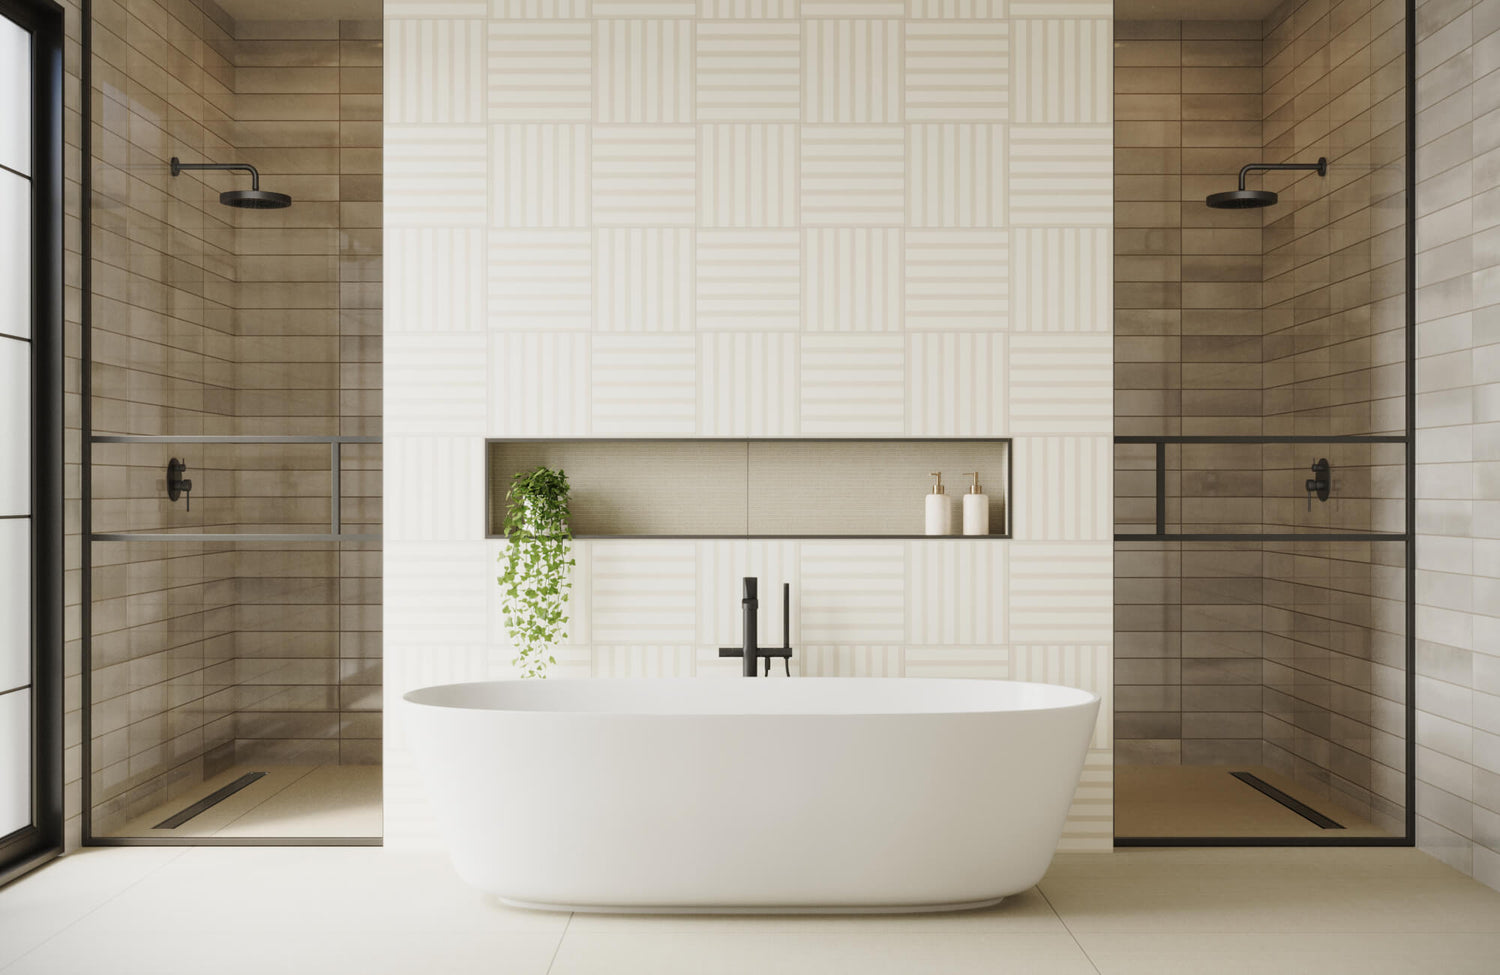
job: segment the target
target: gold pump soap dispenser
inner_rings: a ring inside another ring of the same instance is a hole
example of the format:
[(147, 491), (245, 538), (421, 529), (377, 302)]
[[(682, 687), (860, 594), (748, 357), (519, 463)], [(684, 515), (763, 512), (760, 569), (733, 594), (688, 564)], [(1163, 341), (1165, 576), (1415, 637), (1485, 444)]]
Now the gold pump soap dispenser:
[(980, 536), (989, 534), (989, 497), (983, 493), (978, 478), (978, 472), (967, 472), (973, 479), (970, 490), (963, 498), (963, 534), (967, 536)]
[(944, 491), (941, 478), (941, 472), (930, 472), (936, 479), (932, 492), (926, 496), (925, 507), (925, 534), (929, 536), (941, 536), (953, 534), (953, 510), (952, 499)]

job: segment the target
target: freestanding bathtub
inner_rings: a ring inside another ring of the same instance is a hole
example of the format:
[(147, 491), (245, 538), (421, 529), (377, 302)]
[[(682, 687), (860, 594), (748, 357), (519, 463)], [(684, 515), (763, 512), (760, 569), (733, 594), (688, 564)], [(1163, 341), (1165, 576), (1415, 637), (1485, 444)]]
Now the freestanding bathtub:
[(906, 912), (981, 907), (1035, 885), (1052, 858), (1083, 763), (1100, 700), (1086, 691), (1044, 684), (962, 679), (685, 679), (466, 682), (425, 688), (404, 695), (405, 728), (462, 879), (517, 906), (574, 911), (673, 912)]

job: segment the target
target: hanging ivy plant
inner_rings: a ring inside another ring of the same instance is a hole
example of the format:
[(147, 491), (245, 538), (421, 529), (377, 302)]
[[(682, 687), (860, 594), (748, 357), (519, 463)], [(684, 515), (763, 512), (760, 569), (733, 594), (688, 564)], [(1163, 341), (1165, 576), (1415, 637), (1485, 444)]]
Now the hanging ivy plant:
[(501, 604), (506, 628), (517, 654), (513, 661), (523, 678), (546, 678), (548, 666), (556, 663), (552, 649), (568, 637), (565, 607), (572, 587), (572, 538), (569, 523), (569, 487), (565, 472), (541, 466), (515, 475), (508, 490), (506, 514), (502, 530), (507, 543), (500, 553), (501, 572), (497, 580), (501, 588)]

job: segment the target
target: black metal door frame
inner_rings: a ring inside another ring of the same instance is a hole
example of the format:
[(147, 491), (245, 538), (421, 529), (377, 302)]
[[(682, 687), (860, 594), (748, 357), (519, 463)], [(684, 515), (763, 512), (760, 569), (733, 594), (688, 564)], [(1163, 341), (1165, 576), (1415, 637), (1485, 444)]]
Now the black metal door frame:
[(0, 0), (0, 14), (33, 34), (32, 185), (32, 478), (31, 536), (32, 554), (32, 824), (0, 839), (0, 884), (6, 883), (61, 852), (63, 844), (63, 472), (63, 398), (64, 178), (63, 173), (64, 9), (50, 0)]
[[(1416, 841), (1416, 790), (1415, 767), (1416, 737), (1416, 612), (1415, 589), (1416, 559), (1416, 202), (1416, 81), (1415, 58), (1417, 42), (1415, 0), (1405, 0), (1405, 240), (1405, 385), (1404, 434), (1387, 436), (1269, 437), (1116, 436), (1114, 443), (1156, 444), (1157, 506), (1155, 532), (1116, 533), (1115, 541), (1326, 541), (1349, 540), (1397, 543), (1404, 547), (1405, 605), (1405, 802), (1403, 835), (1387, 837), (1115, 837), (1115, 847), (1212, 846), (1414, 846)], [(1381, 443), (1404, 444), (1405, 525), (1402, 533), (1251, 534), (1167, 533), (1165, 527), (1164, 447), (1168, 444), (1195, 443)]]

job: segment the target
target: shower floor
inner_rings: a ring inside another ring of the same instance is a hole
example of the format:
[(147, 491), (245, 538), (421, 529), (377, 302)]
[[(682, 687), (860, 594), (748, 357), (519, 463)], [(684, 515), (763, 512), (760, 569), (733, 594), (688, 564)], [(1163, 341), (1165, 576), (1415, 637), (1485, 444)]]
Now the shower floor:
[[(1115, 769), (1115, 836), (1123, 838), (1180, 837), (1315, 837), (1319, 838), (1388, 836), (1392, 834), (1331, 800), (1315, 796), (1305, 787), (1265, 767), (1153, 766), (1120, 766)], [(1246, 771), (1342, 825), (1344, 829), (1323, 829), (1286, 806), (1230, 775), (1232, 771)]]
[[(228, 769), (186, 793), (130, 821), (109, 835), (116, 837), (189, 838), (289, 838), (380, 837), (382, 833), (382, 769), (376, 765), (303, 766), (245, 765)], [(154, 829), (156, 825), (249, 772), (266, 772), (262, 777), (173, 829)]]

